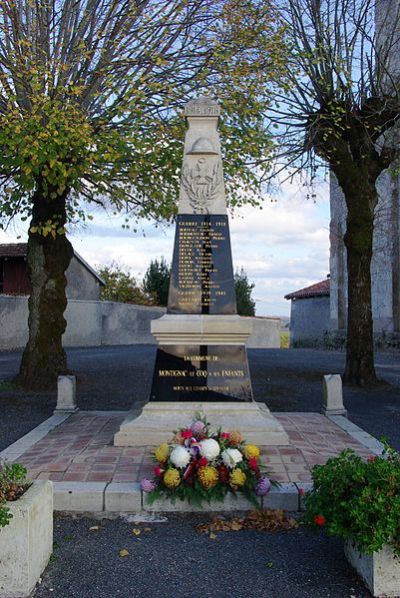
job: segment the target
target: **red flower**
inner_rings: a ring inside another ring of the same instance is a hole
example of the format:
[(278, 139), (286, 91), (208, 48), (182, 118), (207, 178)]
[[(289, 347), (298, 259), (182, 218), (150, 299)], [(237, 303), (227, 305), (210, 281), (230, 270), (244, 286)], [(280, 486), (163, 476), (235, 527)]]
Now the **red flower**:
[(323, 526), (326, 525), (326, 518), (322, 515), (316, 515), (314, 518), (314, 522), (319, 526)]
[(229, 480), (229, 471), (227, 467), (223, 465), (221, 465), (218, 469), (220, 482), (223, 484), (227, 484)]
[(205, 457), (201, 457), (198, 461), (198, 466), (201, 467), (206, 466), (208, 463), (208, 461)]
[(161, 465), (157, 465), (154, 469), (154, 472), (157, 477), (161, 477), (163, 473), (163, 469), (159, 466)]
[(258, 466), (258, 462), (257, 458), (253, 457), (248, 460), (249, 467), (254, 471), (256, 471), (260, 468)]
[(192, 433), (191, 429), (183, 429), (185, 430), (181, 430), (180, 434), (184, 439), (188, 439), (192, 437)]
[(222, 432), (220, 435), (221, 439), (224, 440), (228, 440), (230, 437), (230, 433), (226, 432)]
[(299, 488), (298, 493), (300, 496), (304, 496), (305, 494), (305, 490), (303, 488)]
[(371, 462), (375, 462), (377, 458), (376, 456), (370, 456), (369, 458), (368, 456), (368, 461)]

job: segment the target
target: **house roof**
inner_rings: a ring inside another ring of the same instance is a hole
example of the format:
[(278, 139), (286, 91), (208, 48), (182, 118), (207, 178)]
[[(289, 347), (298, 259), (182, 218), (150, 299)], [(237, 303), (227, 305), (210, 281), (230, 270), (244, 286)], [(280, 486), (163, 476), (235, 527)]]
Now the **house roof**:
[[(0, 258), (23, 257), (27, 257), (27, 243), (15, 243), (11, 244), (0, 244)], [(104, 281), (92, 267), (74, 250), (74, 255), (77, 260), (100, 282), (103, 286), (105, 283)]]
[(309, 286), (286, 295), (285, 294), (285, 299), (289, 300), (292, 299), (299, 299), (315, 297), (322, 296), (330, 296), (330, 279), (328, 278), (324, 280)]
[(0, 244), (0, 258), (7, 257), (26, 257), (27, 253), (27, 243), (16, 243), (12, 244)]

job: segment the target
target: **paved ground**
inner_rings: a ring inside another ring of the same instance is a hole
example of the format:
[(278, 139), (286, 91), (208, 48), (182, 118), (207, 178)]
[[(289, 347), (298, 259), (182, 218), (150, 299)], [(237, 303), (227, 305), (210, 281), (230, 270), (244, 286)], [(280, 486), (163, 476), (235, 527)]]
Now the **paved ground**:
[[(216, 539), (196, 532), (195, 525), (210, 520), (207, 515), (171, 516), (167, 523), (136, 525), (119, 520), (98, 522), (88, 519), (74, 519), (65, 517), (56, 519), (54, 559), (45, 572), (42, 582), (35, 594), (35, 598), (47, 598), (51, 596), (89, 598), (175, 598), (180, 597), (205, 598), (270, 598), (295, 596), (299, 598), (365, 598), (371, 595), (362, 586), (345, 560), (341, 543), (304, 529), (274, 534), (249, 530), (240, 532), (218, 533)], [(123, 548), (128, 550), (129, 556), (120, 557), (118, 551)], [(132, 533), (133, 527), (143, 529), (138, 537)], [(91, 526), (99, 526), (99, 530), (89, 531)]]
[[(171, 516), (167, 523), (150, 525), (151, 531), (135, 536), (132, 532), (134, 525), (120, 520), (99, 522), (60, 516), (56, 519), (54, 556), (35, 594), (35, 598), (53, 596), (87, 598), (143, 597), (148, 598), (204, 597), (271, 598), (294, 595), (298, 598), (363, 598), (370, 595), (362, 586), (344, 559), (341, 542), (312, 534), (306, 528), (276, 535), (252, 531), (219, 533), (214, 540), (206, 535), (198, 535), (193, 526), (208, 517), (199, 515)], [(78, 375), (78, 401), (82, 409), (112, 410), (129, 408), (133, 400), (142, 401), (148, 397), (154, 356), (154, 347), (144, 346), (69, 350), (69, 366)], [(342, 371), (344, 359), (343, 353), (308, 350), (251, 350), (249, 355), (255, 398), (266, 403), (275, 411), (320, 411), (322, 399), (321, 375)], [(393, 385), (373, 391), (345, 388), (345, 401), (352, 420), (375, 436), (387, 435), (394, 446), (400, 449), (400, 355), (380, 354), (377, 359), (379, 375)], [(0, 388), (0, 450), (50, 416), (55, 406), (55, 394), (26, 394), (12, 390), (4, 381)], [(0, 356), (0, 379), (11, 378), (18, 370), (19, 354), (3, 352)], [(119, 557), (121, 547), (130, 551), (127, 557)], [(88, 531), (93, 525), (101, 525), (97, 531)]]
[[(78, 377), (78, 400), (80, 408), (87, 410), (98, 409), (103, 410), (128, 409), (134, 400), (143, 402), (149, 396), (155, 349), (151, 346), (124, 346), (68, 350), (69, 367)], [(320, 411), (322, 403), (322, 374), (342, 372), (344, 363), (344, 353), (304, 349), (286, 350), (249, 350), (249, 359), (255, 399), (266, 402), (272, 411)], [(400, 449), (400, 353), (381, 353), (376, 356), (378, 375), (392, 385), (370, 391), (347, 387), (344, 390), (345, 403), (352, 421), (378, 438), (386, 435), (395, 448)], [(0, 420), (0, 451), (51, 415), (55, 406), (55, 393), (39, 394), (27, 394), (11, 391), (4, 382), (0, 389), (0, 403), (2, 416)], [(9, 378), (17, 373), (20, 357), (19, 353), (0, 353), (0, 380)]]
[[(49, 479), (53, 481), (84, 482), (138, 482), (144, 477), (152, 477), (154, 473), (153, 447), (117, 447), (112, 445), (114, 435), (119, 429), (124, 416), (102, 411), (95, 414), (88, 412), (81, 412), (72, 416), (19, 457), (18, 461), (28, 468), (29, 476), (33, 479)], [(350, 447), (365, 459), (371, 455), (370, 451), (321, 414), (280, 414), (276, 416), (289, 436), (291, 446), (261, 446), (261, 460), (268, 468), (273, 478), (280, 482), (307, 483), (311, 482), (311, 470), (314, 465), (325, 463), (327, 459)]]

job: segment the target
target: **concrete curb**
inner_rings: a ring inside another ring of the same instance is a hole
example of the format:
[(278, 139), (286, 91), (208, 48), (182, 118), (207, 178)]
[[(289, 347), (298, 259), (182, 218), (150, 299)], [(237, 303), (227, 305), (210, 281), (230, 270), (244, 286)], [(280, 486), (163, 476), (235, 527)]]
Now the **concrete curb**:
[(375, 455), (380, 456), (384, 450), (384, 445), (371, 435), (366, 432), (361, 428), (343, 416), (333, 415), (327, 415), (328, 419), (337, 425), (348, 434), (369, 450)]
[(11, 461), (13, 461), (29, 449), (35, 444), (42, 439), (52, 430), (58, 426), (70, 417), (71, 413), (66, 413), (62, 414), (55, 414), (40, 424), (34, 429), (2, 451), (0, 453), (0, 459)]
[[(146, 505), (146, 497), (141, 492), (139, 483), (132, 483), (76, 482), (54, 482), (54, 511), (92, 514), (97, 516), (101, 514), (105, 518), (114, 517), (118, 514), (157, 513), (220, 512), (249, 511), (254, 509), (254, 505), (248, 501), (245, 497), (228, 495), (224, 502), (212, 503), (201, 508), (179, 500), (174, 503), (168, 500), (160, 500), (150, 505)], [(272, 488), (269, 494), (260, 501), (262, 507), (292, 511), (300, 511), (299, 490), (295, 483), (286, 483), (277, 488)]]

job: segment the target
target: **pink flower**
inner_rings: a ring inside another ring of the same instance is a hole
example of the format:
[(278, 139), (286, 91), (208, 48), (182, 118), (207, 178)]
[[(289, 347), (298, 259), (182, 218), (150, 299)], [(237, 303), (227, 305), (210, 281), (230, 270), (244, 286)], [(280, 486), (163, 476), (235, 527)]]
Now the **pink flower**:
[(190, 429), (185, 429), (180, 431), (180, 435), (185, 439), (190, 439), (192, 436), (192, 430)]
[(271, 488), (271, 484), (270, 480), (266, 477), (261, 477), (258, 481), (256, 488), (255, 487), (255, 492), (257, 496), (265, 496), (269, 492)]
[(228, 440), (230, 437), (230, 433), (226, 432), (222, 432), (220, 435), (221, 439), (224, 440)]
[(157, 477), (161, 477), (163, 473), (163, 469), (159, 466), (161, 465), (157, 465), (154, 469), (154, 473)]
[(192, 424), (191, 429), (192, 434), (196, 437), (202, 434), (205, 430), (205, 425), (202, 421), (198, 420), (199, 421), (196, 421)]
[(303, 488), (299, 488), (298, 493), (301, 497), (305, 495), (305, 490)]
[(150, 492), (154, 490), (156, 486), (156, 483), (153, 481), (146, 478), (143, 478), (140, 483), (140, 487), (142, 491), (146, 493)]

